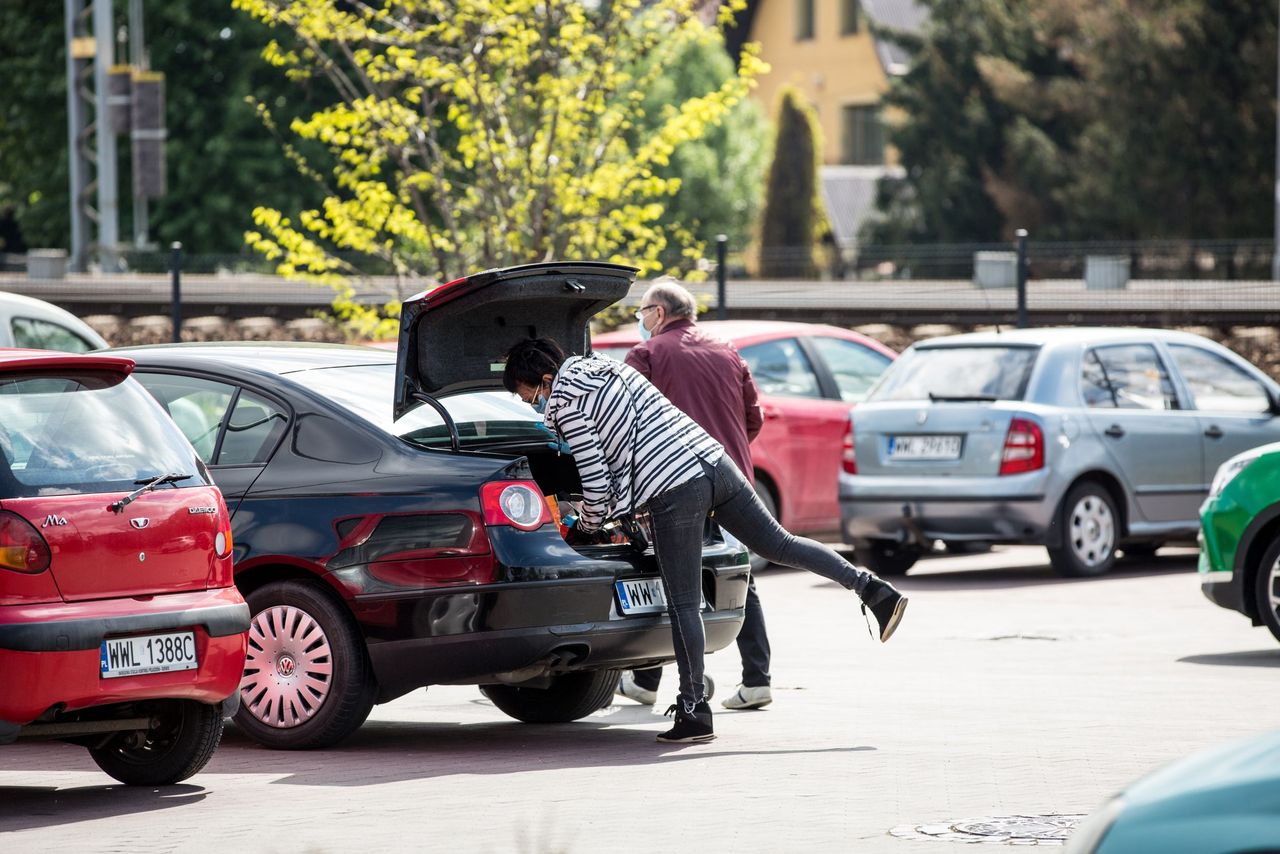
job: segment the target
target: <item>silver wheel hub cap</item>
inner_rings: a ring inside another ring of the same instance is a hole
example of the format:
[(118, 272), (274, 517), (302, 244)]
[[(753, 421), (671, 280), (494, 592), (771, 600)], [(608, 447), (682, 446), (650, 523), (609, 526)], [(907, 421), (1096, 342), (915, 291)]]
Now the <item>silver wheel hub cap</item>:
[(1110, 558), (1115, 548), (1115, 527), (1113, 515), (1108, 505), (1096, 495), (1086, 495), (1079, 500), (1073, 509), (1070, 518), (1068, 534), (1073, 553), (1082, 564), (1091, 567), (1099, 566)]
[(331, 647), (323, 630), (311, 615), (294, 606), (280, 605), (265, 609), (254, 616), (250, 628), (245, 670), (241, 685), (241, 695), (244, 708), (259, 721), (271, 727), (286, 729), (303, 724), (318, 712), (330, 694), (333, 676)]
[(1280, 581), (1280, 558), (1270, 566), (1267, 591), (1270, 607), (1273, 613), (1280, 616), (1280, 594), (1277, 594), (1277, 582)]

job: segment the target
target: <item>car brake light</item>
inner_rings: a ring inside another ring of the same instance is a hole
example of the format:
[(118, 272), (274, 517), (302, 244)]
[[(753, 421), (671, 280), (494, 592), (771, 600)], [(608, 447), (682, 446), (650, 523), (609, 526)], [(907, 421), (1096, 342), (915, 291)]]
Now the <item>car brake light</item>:
[(1011, 420), (1005, 440), (999, 472), (1000, 476), (1029, 472), (1041, 469), (1044, 465), (1044, 439), (1042, 430), (1037, 423), (1029, 419), (1015, 417)]
[(40, 534), (27, 520), (16, 514), (9, 511), (0, 511), (0, 568), (24, 573), (37, 574), (45, 571), (49, 567), (51, 556), (48, 544)]
[(489, 525), (505, 525), (528, 531), (533, 531), (552, 520), (551, 512), (538, 485), (531, 481), (496, 481), (483, 484), (481, 488), (481, 501), (485, 523)]
[(215, 553), (218, 558), (224, 558), (231, 554), (233, 546), (232, 530), (228, 523), (226, 527), (218, 531), (215, 538)]
[(842, 470), (848, 474), (857, 475), (857, 465), (853, 431), (852, 420), (850, 420), (846, 426), (846, 430), (844, 435), (841, 459)]

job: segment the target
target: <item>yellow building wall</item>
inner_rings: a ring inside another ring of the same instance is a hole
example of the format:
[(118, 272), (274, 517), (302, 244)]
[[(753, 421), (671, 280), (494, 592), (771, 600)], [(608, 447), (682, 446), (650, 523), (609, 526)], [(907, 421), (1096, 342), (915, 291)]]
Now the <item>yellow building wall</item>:
[(778, 92), (788, 84), (799, 89), (817, 110), (823, 136), (823, 163), (839, 164), (841, 155), (841, 107), (877, 104), (888, 87), (888, 81), (874, 47), (864, 12), (858, 33), (840, 36), (840, 0), (814, 0), (814, 37), (806, 40), (796, 40), (797, 0), (761, 0), (751, 27), (750, 40), (761, 43), (761, 56), (772, 68), (760, 79), (755, 94), (771, 116), (776, 117)]

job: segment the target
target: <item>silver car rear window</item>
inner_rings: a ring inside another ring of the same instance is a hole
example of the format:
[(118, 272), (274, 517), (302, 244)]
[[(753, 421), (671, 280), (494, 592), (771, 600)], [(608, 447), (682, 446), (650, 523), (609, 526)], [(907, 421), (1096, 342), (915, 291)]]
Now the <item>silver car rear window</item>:
[(933, 400), (1020, 400), (1025, 393), (1027, 382), (1039, 349), (1027, 347), (986, 346), (966, 347), (935, 347), (910, 350), (889, 367), (882, 380), (868, 397), (868, 401)]

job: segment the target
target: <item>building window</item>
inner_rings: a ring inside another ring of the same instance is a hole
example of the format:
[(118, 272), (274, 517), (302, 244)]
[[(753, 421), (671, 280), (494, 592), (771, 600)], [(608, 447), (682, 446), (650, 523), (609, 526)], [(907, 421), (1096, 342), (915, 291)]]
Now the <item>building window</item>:
[(795, 0), (796, 26), (796, 41), (809, 40), (814, 38), (814, 23), (815, 13), (814, 0)]
[(841, 0), (840, 27), (840, 35), (845, 36), (858, 33), (860, 29), (860, 21), (861, 17), (860, 0)]
[(846, 164), (863, 165), (879, 165), (884, 163), (884, 147), (883, 130), (877, 106), (845, 106), (842, 112), (841, 162)]

